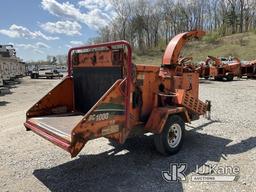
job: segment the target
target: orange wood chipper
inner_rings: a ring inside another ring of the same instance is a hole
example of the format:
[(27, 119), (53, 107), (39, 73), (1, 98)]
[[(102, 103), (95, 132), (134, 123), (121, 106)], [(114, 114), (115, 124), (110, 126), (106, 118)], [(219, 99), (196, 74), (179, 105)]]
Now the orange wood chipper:
[(197, 119), (202, 115), (207, 114), (210, 109), (210, 101), (203, 102), (198, 99), (199, 83), (198, 72), (183, 69), (185, 68), (177, 63), (181, 49), (189, 38), (194, 37), (199, 37), (205, 34), (203, 31), (192, 31), (177, 35), (170, 42), (163, 56), (163, 61), (161, 66), (136, 65), (132, 64), (132, 51), (128, 42), (124, 41), (119, 41), (71, 48), (68, 53), (68, 75), (54, 88), (27, 111), (25, 126), (27, 130), (31, 130), (70, 153), (72, 157), (76, 156), (88, 141), (96, 138), (103, 137), (117, 141), (119, 143), (124, 143), (127, 138), (148, 132), (155, 134), (154, 139), (157, 150), (163, 154), (174, 154), (179, 151), (183, 143), (185, 124)]
[(252, 60), (254, 61), (251, 61), (241, 64), (241, 77), (244, 76), (246, 76), (248, 78), (256, 78), (256, 60)]
[(213, 76), (214, 80), (222, 80), (224, 79), (228, 81), (232, 81), (234, 77), (240, 77), (240, 72), (241, 64), (240, 60), (236, 58), (233, 60), (228, 62), (224, 62), (220, 59), (212, 56), (208, 56), (207, 60), (196, 69), (196, 71), (198, 71), (200, 77), (207, 79), (208, 79)]

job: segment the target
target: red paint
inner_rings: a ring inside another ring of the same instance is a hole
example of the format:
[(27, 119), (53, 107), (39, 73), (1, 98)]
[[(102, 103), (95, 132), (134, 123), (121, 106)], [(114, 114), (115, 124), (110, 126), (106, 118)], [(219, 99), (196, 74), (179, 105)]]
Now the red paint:
[(30, 129), (37, 134), (43, 137), (49, 141), (65, 150), (65, 151), (70, 152), (70, 143), (68, 141), (64, 141), (64, 140), (54, 135), (54, 136), (47, 132), (42, 130), (40, 127), (30, 122), (26, 122), (25, 124), (24, 122), (24, 126), (29, 129)]

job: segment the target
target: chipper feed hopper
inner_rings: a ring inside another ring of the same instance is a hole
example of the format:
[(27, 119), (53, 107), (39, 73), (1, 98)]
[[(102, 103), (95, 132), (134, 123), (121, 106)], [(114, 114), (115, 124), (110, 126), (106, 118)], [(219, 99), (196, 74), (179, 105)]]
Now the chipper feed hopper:
[(72, 48), (68, 52), (68, 75), (54, 88), (26, 112), (27, 121), (24, 124), (27, 130), (31, 130), (70, 153), (72, 157), (76, 156), (84, 146), (88, 140), (94, 139), (100, 137), (105, 137), (116, 141), (123, 144), (127, 138), (149, 132), (153, 133), (157, 150), (164, 154), (174, 154), (181, 148), (184, 137), (184, 133), (185, 123), (189, 123), (193, 120), (198, 119), (200, 115), (206, 114), (210, 109), (210, 102), (203, 102), (198, 99), (199, 80), (198, 75), (195, 71), (188, 70), (184, 70), (184, 66), (178, 64), (178, 60), (181, 49), (187, 40), (192, 37), (199, 37), (205, 34), (203, 31), (193, 31), (180, 34), (173, 38), (169, 44), (163, 56), (163, 61), (161, 66), (136, 65), (132, 64), (132, 51), (128, 42), (124, 41), (119, 41)]

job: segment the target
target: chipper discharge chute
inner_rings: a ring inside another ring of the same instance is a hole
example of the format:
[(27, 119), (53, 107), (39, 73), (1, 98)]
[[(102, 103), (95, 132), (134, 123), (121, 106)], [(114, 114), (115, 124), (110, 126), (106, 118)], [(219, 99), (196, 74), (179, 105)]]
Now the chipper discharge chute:
[(180, 34), (171, 41), (166, 50), (163, 60), (162, 66), (135, 65), (131, 63), (131, 48), (127, 41), (119, 41), (73, 48), (69, 50), (68, 57), (68, 76), (63, 79), (61, 83), (54, 88), (32, 107), (27, 112), (27, 120), (25, 123), (25, 127), (57, 145), (70, 153), (72, 157), (76, 156), (81, 150), (88, 140), (100, 137), (104, 137), (115, 140), (119, 143), (124, 143), (127, 138), (148, 132), (154, 133), (156, 147), (162, 154), (174, 154), (180, 149), (184, 136), (184, 127), (185, 123), (198, 118), (206, 113), (210, 108), (209, 103), (204, 103), (198, 99), (198, 73), (192, 70), (187, 70), (186, 66), (182, 65), (178, 62), (179, 54), (181, 49), (187, 40), (191, 37), (198, 37), (205, 33), (201, 31), (194, 31)]

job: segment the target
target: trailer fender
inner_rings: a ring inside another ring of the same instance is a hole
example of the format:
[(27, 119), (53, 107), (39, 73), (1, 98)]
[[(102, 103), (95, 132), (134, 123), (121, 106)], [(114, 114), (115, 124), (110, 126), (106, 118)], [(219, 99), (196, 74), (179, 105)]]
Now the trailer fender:
[(170, 115), (172, 115), (176, 114), (181, 116), (185, 123), (190, 123), (191, 121), (188, 114), (186, 109), (183, 107), (167, 108), (169, 107), (163, 107), (159, 108), (154, 108), (150, 115), (150, 116), (145, 126), (145, 131), (147, 132), (151, 132), (155, 134), (160, 134), (162, 131), (167, 120)]

